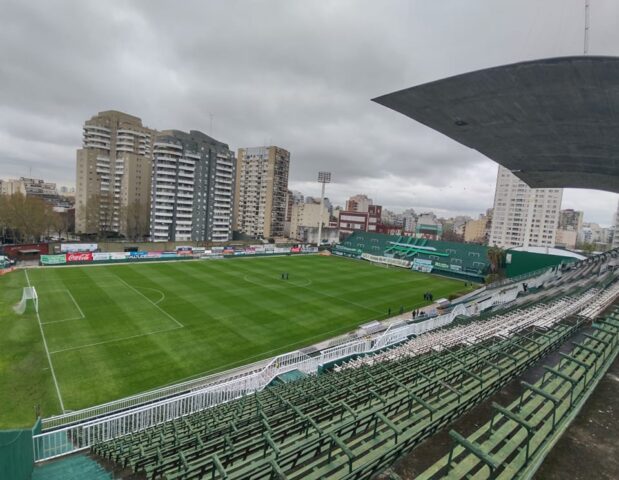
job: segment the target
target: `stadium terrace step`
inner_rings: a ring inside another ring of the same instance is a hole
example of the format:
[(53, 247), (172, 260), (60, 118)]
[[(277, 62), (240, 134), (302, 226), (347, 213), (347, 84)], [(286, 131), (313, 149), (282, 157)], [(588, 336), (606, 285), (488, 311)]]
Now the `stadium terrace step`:
[(111, 480), (115, 477), (95, 461), (85, 454), (75, 454), (41, 464), (35, 466), (31, 479), (33, 480)]
[(199, 478), (224, 475), (228, 478), (269, 478), (274, 474), (295, 478), (367, 478), (404, 451), (411, 448), (495, 391), (532, 363), (553, 349), (578, 328), (579, 323), (554, 325), (542, 333), (533, 330), (529, 335), (510, 339), (493, 338), (473, 345), (411, 357), (399, 358), (302, 379), (268, 388), (257, 394), (93, 447), (92, 452), (153, 478)]
[(575, 343), (570, 354), (564, 354), (556, 366), (546, 367), (543, 377), (534, 385), (523, 383), (524, 390), (519, 398), (507, 407), (492, 404), (495, 411), (490, 420), (467, 439), (453, 432), (452, 438), (456, 441), (449, 454), (433, 465), (418, 478), (422, 480), (475, 478), (492, 478), (503, 479), (530, 478), (539, 466), (545, 455), (576, 415), (619, 352), (619, 307), (604, 320), (592, 324), (595, 332), (591, 335), (586, 334), (583, 343)]
[(295, 369), (291, 371), (278, 375), (271, 383), (271, 385), (275, 385), (289, 383), (300, 380), (308, 376), (305, 373)]

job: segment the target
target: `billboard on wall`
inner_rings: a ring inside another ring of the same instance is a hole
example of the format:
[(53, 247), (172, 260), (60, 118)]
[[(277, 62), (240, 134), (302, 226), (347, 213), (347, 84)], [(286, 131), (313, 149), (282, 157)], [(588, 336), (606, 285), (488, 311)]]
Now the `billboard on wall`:
[(290, 247), (274, 247), (274, 252), (277, 253), (290, 253), (291, 250)]
[(411, 268), (414, 270), (422, 272), (429, 273), (432, 271), (433, 267), (432, 261), (431, 260), (416, 258), (413, 261)]
[(113, 260), (123, 260), (128, 258), (129, 254), (129, 252), (110, 252), (109, 255), (110, 259)]
[(133, 259), (136, 258), (142, 258), (147, 256), (149, 252), (145, 251), (131, 251), (133, 252), (128, 252), (129, 254), (129, 258)]
[(62, 243), (60, 249), (61, 253), (76, 252), (92, 252), (98, 249), (98, 243)]
[(102, 261), (109, 260), (112, 258), (111, 257), (110, 253), (106, 252), (95, 252), (92, 254), (93, 260), (94, 261)]
[(93, 253), (91, 252), (74, 252), (72, 253), (66, 253), (66, 261), (67, 263), (76, 262), (89, 262), (93, 261)]
[(66, 264), (66, 255), (41, 255), (40, 260), (43, 265), (53, 265)]

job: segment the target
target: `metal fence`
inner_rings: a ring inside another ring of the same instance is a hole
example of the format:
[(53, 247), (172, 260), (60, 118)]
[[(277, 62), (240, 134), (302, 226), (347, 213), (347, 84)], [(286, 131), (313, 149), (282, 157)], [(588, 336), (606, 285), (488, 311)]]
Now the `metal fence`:
[(354, 355), (372, 353), (405, 340), (414, 334), (419, 334), (449, 324), (458, 316), (466, 313), (466, 309), (460, 304), (450, 313), (418, 323), (390, 328), (376, 337), (353, 341), (321, 351), (319, 355), (311, 357), (297, 350), (274, 358), (258, 370), (252, 370), (213, 384), (206, 385), (199, 389), (144, 405), (61, 428), (47, 431), (33, 437), (35, 461), (46, 460), (87, 448), (97, 443), (132, 433), (251, 394), (264, 388), (278, 376), (289, 371), (298, 370), (308, 374), (315, 373), (320, 366)]

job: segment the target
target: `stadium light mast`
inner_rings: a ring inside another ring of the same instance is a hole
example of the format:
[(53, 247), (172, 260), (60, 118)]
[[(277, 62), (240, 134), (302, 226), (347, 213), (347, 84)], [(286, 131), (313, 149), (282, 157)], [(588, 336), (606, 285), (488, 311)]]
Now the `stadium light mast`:
[(322, 184), (322, 187), (320, 203), (319, 219), (318, 234), (318, 248), (322, 243), (322, 222), (323, 224), (322, 218), (324, 206), (325, 188), (326, 184), (331, 182), (331, 172), (320, 171), (318, 174), (318, 182)]

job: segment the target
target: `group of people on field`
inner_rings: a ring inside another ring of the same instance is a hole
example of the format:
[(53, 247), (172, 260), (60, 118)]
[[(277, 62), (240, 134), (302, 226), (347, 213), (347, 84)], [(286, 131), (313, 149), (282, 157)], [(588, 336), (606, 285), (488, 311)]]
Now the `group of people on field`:
[(423, 297), (425, 301), (433, 301), (433, 294), (430, 292), (425, 292)]

